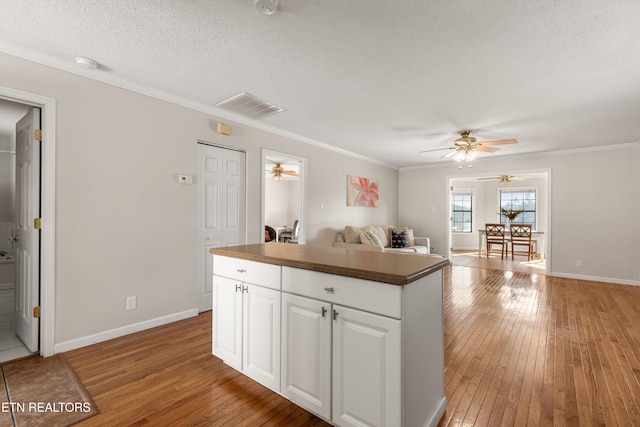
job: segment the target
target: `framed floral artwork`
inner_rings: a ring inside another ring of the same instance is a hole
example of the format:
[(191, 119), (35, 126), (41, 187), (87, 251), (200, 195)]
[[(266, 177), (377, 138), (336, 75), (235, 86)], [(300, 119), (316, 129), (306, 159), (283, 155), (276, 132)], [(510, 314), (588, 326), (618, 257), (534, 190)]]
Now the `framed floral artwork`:
[(350, 175), (347, 178), (347, 205), (350, 206), (373, 207), (378, 207), (379, 193), (378, 181)]

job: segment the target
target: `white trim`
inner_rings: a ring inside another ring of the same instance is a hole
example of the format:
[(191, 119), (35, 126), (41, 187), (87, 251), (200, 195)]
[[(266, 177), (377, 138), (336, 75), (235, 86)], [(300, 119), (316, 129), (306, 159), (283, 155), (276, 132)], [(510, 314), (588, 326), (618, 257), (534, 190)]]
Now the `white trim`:
[(0, 42), (0, 52), (42, 64), (54, 68), (114, 86), (126, 89), (143, 95), (162, 100), (211, 115), (230, 120), (254, 128), (348, 156), (387, 167), (397, 170), (398, 167), (369, 157), (334, 146), (262, 123), (256, 120), (204, 104), (199, 103), (152, 88), (115, 77), (101, 70), (89, 70), (78, 67), (75, 63), (63, 60), (26, 49), (4, 42)]
[(52, 356), (54, 352), (55, 300), (55, 235), (56, 223), (55, 218), (56, 136), (56, 103), (55, 99), (3, 86), (0, 86), (0, 98), (19, 103), (40, 107), (42, 111), (41, 115), (43, 136), (41, 163), (42, 167), (41, 180), (41, 216), (43, 223), (43, 227), (41, 231), (41, 263), (40, 304), (41, 308), (40, 329), (40, 354), (45, 357)]
[(188, 310), (140, 322), (109, 330), (79, 338), (59, 343), (55, 345), (55, 352), (58, 353), (69, 351), (116, 338), (164, 325), (189, 318), (194, 317), (198, 315), (198, 309), (194, 308)]
[(582, 275), (563, 273), (557, 272), (553, 272), (548, 275), (555, 277), (587, 281), (600, 282), (615, 284), (625, 285), (640, 286), (640, 281), (623, 279)]

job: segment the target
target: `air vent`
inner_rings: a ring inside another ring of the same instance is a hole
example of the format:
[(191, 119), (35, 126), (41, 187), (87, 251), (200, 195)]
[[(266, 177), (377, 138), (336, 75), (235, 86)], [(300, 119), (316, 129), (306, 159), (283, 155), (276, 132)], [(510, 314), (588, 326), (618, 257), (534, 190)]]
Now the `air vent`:
[(260, 119), (271, 115), (285, 111), (285, 109), (260, 99), (249, 93), (243, 92), (217, 104), (215, 106), (224, 110), (232, 112), (256, 119)]

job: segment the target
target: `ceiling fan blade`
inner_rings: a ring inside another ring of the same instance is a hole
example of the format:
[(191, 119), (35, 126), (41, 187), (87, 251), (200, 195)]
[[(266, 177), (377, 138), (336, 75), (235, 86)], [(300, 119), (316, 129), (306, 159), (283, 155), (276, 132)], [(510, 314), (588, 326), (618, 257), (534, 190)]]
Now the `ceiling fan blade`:
[(459, 152), (457, 151), (459, 150), (451, 149), (452, 150), (448, 153), (442, 156), (441, 158), (446, 158), (451, 156)]
[(449, 147), (447, 148), (443, 148), (427, 150), (419, 151), (420, 154), (431, 152), (446, 150), (452, 150), (455, 148)]
[(287, 170), (281, 173), (283, 173), (283, 174), (291, 176), (298, 176), (300, 175), (296, 172), (292, 170)]
[(476, 179), (478, 180), (498, 180), (501, 178), (499, 177), (485, 177), (481, 178)]
[(482, 145), (479, 145), (472, 150), (474, 150), (482, 152), (487, 152), (492, 153), (500, 150), (497, 148), (490, 147), (486, 147)]
[(515, 144), (519, 142), (515, 139), (508, 139), (506, 140), (501, 140), (493, 141), (481, 142), (480, 145), (483, 146), (502, 145), (511, 144)]

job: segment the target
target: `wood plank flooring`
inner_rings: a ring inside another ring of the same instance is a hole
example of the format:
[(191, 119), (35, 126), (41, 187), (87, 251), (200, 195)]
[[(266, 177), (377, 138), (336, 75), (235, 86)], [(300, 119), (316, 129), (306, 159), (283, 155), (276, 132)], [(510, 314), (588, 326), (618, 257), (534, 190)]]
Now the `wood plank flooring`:
[[(445, 276), (445, 390), (449, 403), (440, 426), (500, 426), (577, 425), (640, 426), (640, 287), (617, 285), (546, 277), (542, 275), (457, 266), (447, 268)], [(67, 359), (100, 409), (100, 414), (82, 422), (78, 426), (131, 425), (179, 426), (327, 426), (324, 422), (228, 367), (211, 355), (211, 312), (194, 318), (65, 353)]]

